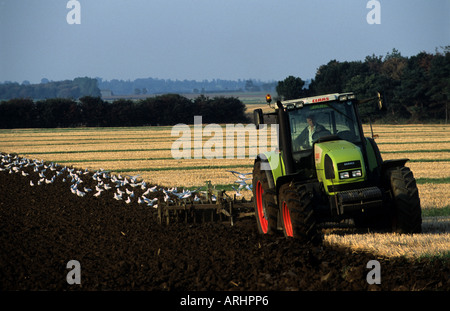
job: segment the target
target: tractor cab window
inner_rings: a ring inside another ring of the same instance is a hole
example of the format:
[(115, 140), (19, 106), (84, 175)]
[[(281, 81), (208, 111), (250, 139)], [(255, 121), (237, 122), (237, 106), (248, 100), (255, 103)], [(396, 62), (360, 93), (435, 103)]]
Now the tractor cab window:
[(336, 101), (311, 105), (306, 105), (300, 109), (291, 110), (288, 112), (291, 131), (292, 144), (293, 152), (298, 152), (306, 150), (311, 150), (314, 142), (317, 142), (318, 139), (325, 136), (336, 135), (345, 140), (355, 143), (360, 143), (361, 141), (358, 125), (352, 101), (340, 102)]

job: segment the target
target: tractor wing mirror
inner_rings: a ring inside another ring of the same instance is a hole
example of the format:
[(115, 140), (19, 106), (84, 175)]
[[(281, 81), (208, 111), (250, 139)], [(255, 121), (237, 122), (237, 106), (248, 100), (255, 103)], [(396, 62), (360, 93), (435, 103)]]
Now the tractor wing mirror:
[(256, 129), (260, 129), (262, 123), (263, 125), (264, 123), (264, 119), (262, 109), (256, 109), (253, 111), (253, 115), (254, 123), (256, 127)]
[(384, 97), (382, 93), (381, 92), (377, 92), (377, 105), (379, 110), (381, 111), (385, 111), (386, 109), (386, 105), (384, 101)]

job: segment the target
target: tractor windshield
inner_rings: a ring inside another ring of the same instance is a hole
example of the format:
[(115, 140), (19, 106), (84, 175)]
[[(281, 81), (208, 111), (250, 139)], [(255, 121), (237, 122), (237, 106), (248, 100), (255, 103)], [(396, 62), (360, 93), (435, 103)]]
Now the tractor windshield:
[(356, 144), (361, 143), (361, 137), (357, 119), (352, 101), (335, 101), (331, 102), (310, 105), (306, 105), (300, 109), (290, 110), (288, 113), (291, 130), (292, 146), (294, 152), (305, 150), (310, 150), (315, 142), (321, 137), (333, 135), (337, 135), (342, 139), (349, 141)]

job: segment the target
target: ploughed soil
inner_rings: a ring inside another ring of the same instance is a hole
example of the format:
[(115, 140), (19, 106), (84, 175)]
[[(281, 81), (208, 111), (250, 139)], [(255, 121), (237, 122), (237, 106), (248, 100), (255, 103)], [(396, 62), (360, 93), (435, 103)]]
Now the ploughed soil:
[[(72, 193), (70, 179), (66, 173), (56, 177), (53, 183), (36, 184), (41, 178), (32, 166), (20, 168), (17, 172), (0, 163), (0, 205), (0, 291), (9, 290), (152, 290), (190, 291), (205, 290), (219, 291), (236, 290), (255, 291), (288, 290), (450, 290), (450, 262), (444, 259), (430, 259), (410, 260), (402, 258), (390, 259), (371, 254), (323, 245), (304, 245), (293, 239), (286, 239), (280, 235), (270, 236), (258, 235), (254, 218), (245, 218), (235, 222), (234, 227), (227, 223), (180, 224), (158, 225), (154, 208), (136, 202), (136, 198), (145, 191), (134, 187), (136, 196), (130, 204), (113, 199), (114, 189), (104, 192), (98, 197), (93, 196), (94, 190), (81, 197)], [(71, 270), (66, 264), (71, 260), (77, 260), (80, 264), (81, 285), (69, 285), (65, 277)], [(381, 284), (368, 285), (367, 276), (372, 269), (366, 265), (371, 259), (380, 262)], [(98, 182), (92, 179), (93, 172), (79, 176), (84, 181), (77, 188), (89, 187), (94, 189)], [(44, 173), (49, 180), (53, 173), (50, 169)], [(152, 196), (163, 196), (160, 190)], [(23, 177), (22, 170), (30, 175)], [(30, 179), (35, 185), (30, 187)]]

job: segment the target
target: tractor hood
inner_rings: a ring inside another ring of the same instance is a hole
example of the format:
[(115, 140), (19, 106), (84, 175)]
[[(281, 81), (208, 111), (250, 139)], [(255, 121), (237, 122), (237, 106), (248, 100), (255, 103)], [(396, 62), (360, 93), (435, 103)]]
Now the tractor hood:
[(314, 154), (315, 164), (319, 181), (323, 182), (325, 190), (328, 194), (332, 195), (338, 192), (353, 189), (352, 184), (363, 182), (366, 175), (363, 157), (360, 148), (353, 143), (343, 140), (334, 140), (325, 142), (317, 143), (314, 146)]

